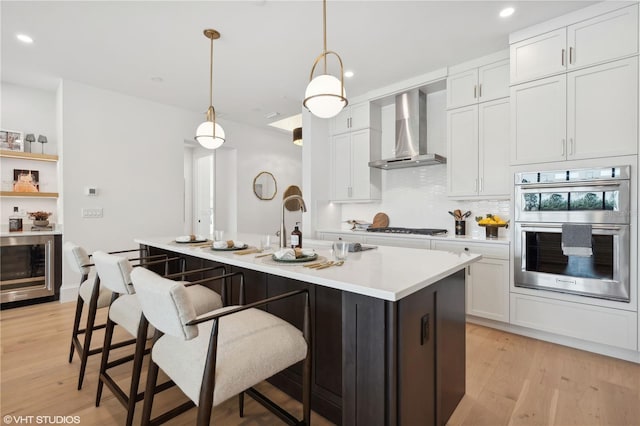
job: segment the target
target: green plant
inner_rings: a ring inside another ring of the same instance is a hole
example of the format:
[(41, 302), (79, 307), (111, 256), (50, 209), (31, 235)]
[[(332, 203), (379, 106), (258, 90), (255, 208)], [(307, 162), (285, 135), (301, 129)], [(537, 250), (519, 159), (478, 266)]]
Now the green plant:
[(33, 220), (47, 220), (52, 213), (51, 212), (37, 211), (35, 212), (28, 212), (29, 218)]

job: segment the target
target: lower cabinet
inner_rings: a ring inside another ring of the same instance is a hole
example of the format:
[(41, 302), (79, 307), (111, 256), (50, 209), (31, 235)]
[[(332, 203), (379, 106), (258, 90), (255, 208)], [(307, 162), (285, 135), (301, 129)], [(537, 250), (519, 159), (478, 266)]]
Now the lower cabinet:
[(522, 294), (511, 293), (511, 320), (512, 324), (588, 341), (631, 350), (637, 350), (638, 328), (638, 317), (636, 312), (602, 307)]
[(433, 241), (433, 249), (462, 253), (466, 252), (483, 254), (483, 258), (466, 269), (466, 314), (509, 323), (509, 245), (456, 242), (450, 241)]

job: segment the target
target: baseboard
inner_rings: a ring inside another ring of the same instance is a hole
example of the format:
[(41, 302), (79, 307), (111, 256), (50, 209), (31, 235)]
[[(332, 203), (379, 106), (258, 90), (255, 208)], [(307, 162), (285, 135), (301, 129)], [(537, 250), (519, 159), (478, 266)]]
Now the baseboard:
[(524, 327), (468, 315), (466, 315), (467, 322), (501, 330), (507, 332), (541, 340), (590, 352), (640, 364), (640, 352), (591, 342)]

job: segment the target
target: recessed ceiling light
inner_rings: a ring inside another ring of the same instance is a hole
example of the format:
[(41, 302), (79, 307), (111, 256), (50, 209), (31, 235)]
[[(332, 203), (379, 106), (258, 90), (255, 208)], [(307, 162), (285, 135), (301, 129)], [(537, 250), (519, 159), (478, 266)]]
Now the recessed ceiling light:
[(347, 71), (345, 71), (344, 76), (348, 78), (352, 77), (354, 76), (354, 72), (349, 70)]
[(514, 12), (516, 10), (512, 7), (508, 7), (500, 11), (499, 15), (504, 18), (507, 17), (511, 16)]
[(24, 43), (29, 44), (33, 43), (34, 40), (29, 36), (24, 34), (17, 34), (16, 37), (19, 40)]
[(270, 119), (274, 118), (280, 115), (280, 113), (275, 111), (274, 111), (264, 114), (264, 116), (265, 118)]
[(155, 83), (161, 83), (165, 80), (161, 77), (157, 76), (153, 76), (152, 78), (151, 76), (151, 81)]

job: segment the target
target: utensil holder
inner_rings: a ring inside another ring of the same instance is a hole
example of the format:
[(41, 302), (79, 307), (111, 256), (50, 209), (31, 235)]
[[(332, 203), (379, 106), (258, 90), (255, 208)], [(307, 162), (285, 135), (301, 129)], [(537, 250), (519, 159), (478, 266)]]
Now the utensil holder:
[(459, 235), (462, 236), (466, 235), (466, 221), (462, 220), (456, 220), (455, 223), (455, 235)]

